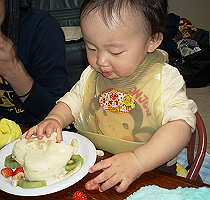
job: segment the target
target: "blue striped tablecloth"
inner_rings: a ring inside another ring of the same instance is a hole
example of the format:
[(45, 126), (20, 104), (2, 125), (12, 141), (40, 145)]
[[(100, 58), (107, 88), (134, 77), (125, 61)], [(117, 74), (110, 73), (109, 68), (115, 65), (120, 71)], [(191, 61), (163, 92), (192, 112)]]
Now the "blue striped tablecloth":
[[(199, 174), (201, 177), (204, 183), (209, 184), (210, 184), (210, 156), (207, 152), (204, 159), (204, 161), (199, 172)], [(188, 166), (187, 165), (187, 150), (185, 149), (184, 148), (178, 157), (177, 162), (178, 162), (184, 167)]]

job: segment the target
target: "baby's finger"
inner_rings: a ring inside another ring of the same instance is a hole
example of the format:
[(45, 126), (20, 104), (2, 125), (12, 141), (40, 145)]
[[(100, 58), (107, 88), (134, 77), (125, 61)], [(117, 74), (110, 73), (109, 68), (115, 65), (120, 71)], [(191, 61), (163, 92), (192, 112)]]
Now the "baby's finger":
[(45, 123), (42, 123), (37, 125), (37, 129), (36, 133), (37, 135), (37, 137), (40, 141), (43, 137), (43, 135), (45, 131), (46, 127)]
[(57, 133), (57, 137), (56, 138), (58, 143), (59, 143), (63, 140), (62, 135), (62, 129), (58, 127), (56, 130)]
[(127, 189), (132, 182), (130, 181), (131, 182), (127, 181), (122, 181), (119, 186), (116, 186), (115, 188), (118, 193), (121, 193), (125, 191), (126, 189), (127, 191)]
[(27, 134), (27, 130), (24, 134), (23, 133), (20, 139), (22, 139), (20, 140), (24, 139)]
[(120, 182), (121, 182), (121, 178), (119, 177), (115, 174), (113, 176), (108, 179), (100, 186), (99, 191), (102, 192), (109, 189), (110, 188), (116, 185)]
[[(109, 179), (113, 180), (111, 179), (114, 175), (115, 177), (115, 171), (113, 169), (109, 168), (105, 170), (91, 181), (92, 185), (99, 185), (100, 183), (104, 183), (104, 182), (109, 180)], [(102, 189), (101, 191), (104, 191), (107, 187), (107, 189), (113, 186), (113, 184), (109, 184), (111, 185), (110, 187), (106, 186), (106, 183), (104, 188), (104, 190)], [(116, 184), (115, 181), (114, 184)]]
[(45, 129), (46, 137), (48, 137), (49, 138), (53, 132), (56, 132), (56, 129), (54, 124), (51, 123), (47, 124), (47, 125)]
[(105, 169), (106, 169), (111, 166), (111, 162), (110, 159), (105, 159), (107, 160), (101, 160), (101, 161), (97, 163), (88, 170), (90, 171), (88, 172), (93, 173), (100, 170)]
[(34, 126), (31, 128), (26, 132), (22, 135), (21, 139), (26, 138), (24, 139), (29, 139), (31, 136), (32, 135), (36, 134), (37, 128), (37, 126)]

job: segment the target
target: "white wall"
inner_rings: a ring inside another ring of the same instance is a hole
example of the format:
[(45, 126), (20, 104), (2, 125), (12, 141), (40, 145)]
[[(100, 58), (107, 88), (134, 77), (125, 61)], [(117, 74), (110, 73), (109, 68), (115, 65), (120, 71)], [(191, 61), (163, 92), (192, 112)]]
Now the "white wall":
[(169, 6), (169, 12), (175, 13), (181, 17), (186, 18), (191, 21), (191, 23), (195, 26), (199, 28), (206, 29), (204, 30), (210, 31), (210, 0), (168, 0)]

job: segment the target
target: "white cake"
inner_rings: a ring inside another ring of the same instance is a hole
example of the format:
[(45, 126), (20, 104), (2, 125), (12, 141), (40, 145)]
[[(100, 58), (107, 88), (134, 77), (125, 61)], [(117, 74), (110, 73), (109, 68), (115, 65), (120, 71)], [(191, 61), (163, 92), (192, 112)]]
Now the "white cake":
[(46, 180), (47, 183), (51, 182), (57, 178), (61, 173), (65, 171), (65, 167), (70, 158), (71, 158), (74, 151), (74, 147), (70, 145), (65, 144), (64, 142), (56, 143), (56, 133), (53, 133), (49, 139), (45, 135), (42, 140), (38, 140), (37, 137), (31, 137), (29, 140), (23, 139), (17, 142), (14, 147), (12, 153), (13, 157), (18, 163), (24, 167), (25, 180), (33, 181)]

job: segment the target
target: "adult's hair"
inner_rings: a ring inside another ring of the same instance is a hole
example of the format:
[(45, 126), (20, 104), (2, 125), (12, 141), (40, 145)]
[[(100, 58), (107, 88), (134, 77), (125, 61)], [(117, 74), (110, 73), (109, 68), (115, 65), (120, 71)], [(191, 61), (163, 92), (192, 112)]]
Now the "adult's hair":
[(106, 25), (107, 25), (114, 20), (114, 14), (118, 16), (117, 17), (121, 18), (121, 11), (124, 9), (130, 8), (133, 14), (134, 13), (139, 13), (143, 18), (144, 25), (149, 33), (149, 34), (153, 35), (156, 33), (162, 32), (164, 28), (165, 21), (167, 13), (168, 5), (168, 1), (166, 0), (84, 0), (80, 10), (80, 15), (81, 19), (85, 18), (90, 12), (95, 11), (95, 12), (100, 11), (102, 15), (102, 17)]
[(28, 6), (32, 4), (31, 3), (30, 0), (24, 0), (26, 1), (18, 0), (7, 0), (5, 3), (5, 17), (3, 22), (1, 26), (1, 29), (4, 34), (15, 43), (16, 43), (18, 38), (19, 20), (20, 22), (19, 16), (20, 6), (24, 4), (25, 2), (25, 6), (27, 4)]

